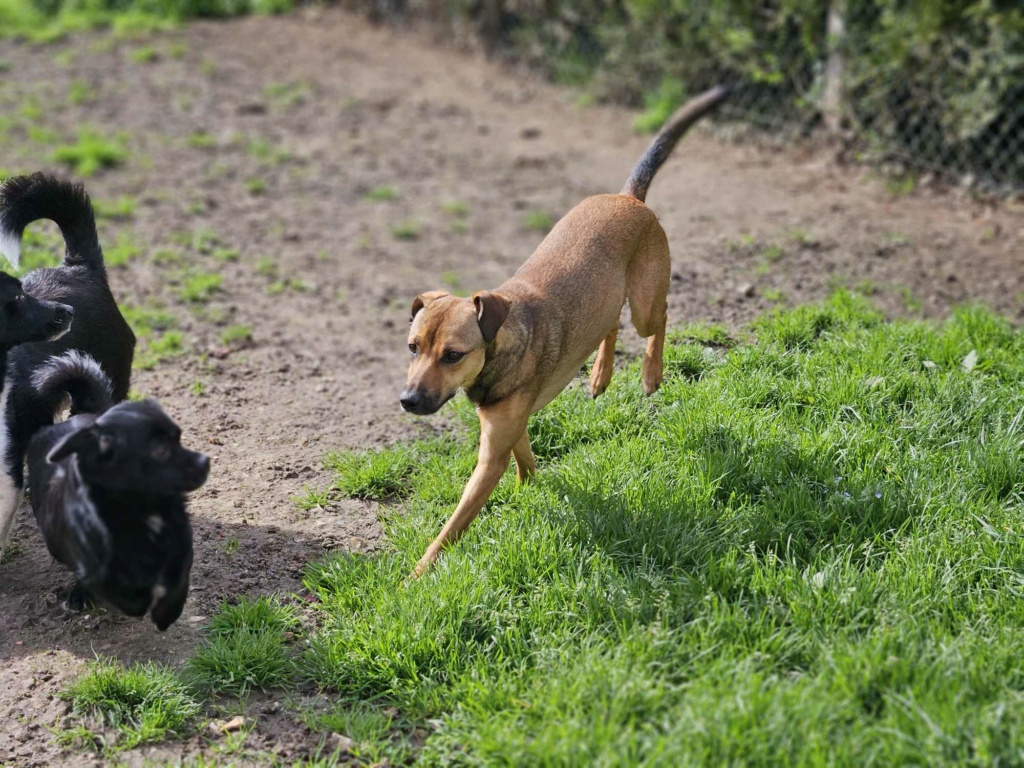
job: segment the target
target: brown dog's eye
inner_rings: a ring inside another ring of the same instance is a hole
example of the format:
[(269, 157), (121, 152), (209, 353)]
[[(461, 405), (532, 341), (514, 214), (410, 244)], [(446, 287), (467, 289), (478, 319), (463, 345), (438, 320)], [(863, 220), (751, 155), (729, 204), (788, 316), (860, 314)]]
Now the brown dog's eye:
[(415, 355), (417, 354), (418, 348), (416, 343), (410, 343), (408, 346), (410, 353), (410, 354)]
[(442, 362), (452, 364), (459, 362), (465, 355), (465, 353), (460, 351), (449, 350), (442, 356)]

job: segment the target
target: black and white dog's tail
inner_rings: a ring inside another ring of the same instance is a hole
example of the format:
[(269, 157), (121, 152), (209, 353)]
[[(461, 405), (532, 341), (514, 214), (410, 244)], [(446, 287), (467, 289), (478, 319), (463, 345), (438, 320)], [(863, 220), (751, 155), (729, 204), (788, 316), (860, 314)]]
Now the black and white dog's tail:
[(99, 243), (91, 201), (83, 186), (40, 173), (30, 175), (11, 177), (0, 183), (0, 251), (13, 266), (17, 267), (20, 259), (22, 234), (27, 225), (39, 219), (49, 219), (58, 224), (65, 241), (66, 250), (64, 264), (68, 266), (84, 266), (94, 270), (104, 271), (102, 251)]
[(32, 373), (31, 384), (53, 413), (61, 410), (68, 396), (71, 401), (71, 415), (82, 413), (99, 414), (113, 406), (113, 384), (96, 360), (82, 352), (71, 350), (60, 356), (53, 356)]

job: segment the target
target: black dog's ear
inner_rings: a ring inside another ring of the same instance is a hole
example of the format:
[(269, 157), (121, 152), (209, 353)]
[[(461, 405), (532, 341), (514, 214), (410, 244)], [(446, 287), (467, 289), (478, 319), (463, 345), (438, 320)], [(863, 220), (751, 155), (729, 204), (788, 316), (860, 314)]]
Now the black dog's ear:
[(48, 463), (55, 463), (70, 455), (90, 450), (94, 451), (99, 457), (109, 455), (113, 447), (113, 440), (109, 435), (99, 432), (94, 427), (86, 427), (70, 434), (60, 441), (50, 452), (47, 457)]
[(490, 344), (494, 339), (499, 329), (506, 319), (510, 309), (511, 303), (508, 299), (500, 294), (487, 291), (481, 291), (473, 294), (473, 301), (477, 311), (477, 320), (485, 342)]
[(433, 301), (439, 298), (449, 295), (446, 291), (431, 291), (416, 296), (412, 303), (411, 311), (410, 322), (414, 319), (418, 312)]

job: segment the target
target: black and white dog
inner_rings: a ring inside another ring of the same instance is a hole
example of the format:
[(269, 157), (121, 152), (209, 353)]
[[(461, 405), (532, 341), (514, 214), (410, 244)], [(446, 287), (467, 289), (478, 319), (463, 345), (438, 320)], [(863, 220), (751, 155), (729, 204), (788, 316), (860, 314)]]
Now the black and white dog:
[(92, 599), (134, 617), (149, 613), (161, 632), (180, 617), (188, 594), (193, 552), (192, 534), (184, 495), (201, 487), (209, 475), (209, 457), (186, 449), (180, 444), (181, 430), (154, 401), (112, 403), (112, 384), (96, 362), (87, 356), (73, 351), (50, 360), (33, 374), (32, 382), (39, 398), (57, 411), (68, 394), (73, 411), (69, 420), (41, 429), (30, 441), (28, 460), (31, 504), (50, 553), (75, 573), (77, 581), (69, 599), (69, 607), (80, 611)]
[[(90, 199), (82, 187), (41, 174), (9, 178), (0, 185), (0, 252), (17, 267), (22, 233), (27, 225), (40, 218), (56, 221), (65, 240), (66, 250), (63, 266), (35, 270), (19, 282), (6, 274), (0, 282), (0, 347), (0, 453), (0, 556), (5, 548), (24, 487), (23, 460), (33, 433), (54, 422), (54, 412), (31, 384), (32, 375), (46, 360), (70, 350), (82, 350), (96, 360), (112, 383), (113, 401), (123, 400), (128, 394), (135, 336), (121, 314), (109, 288)], [(26, 311), (18, 307), (32, 306), (32, 300), (45, 309), (61, 305), (67, 314), (61, 332), (42, 332), (30, 337), (19, 336), (2, 331), (4, 322), (11, 324)]]

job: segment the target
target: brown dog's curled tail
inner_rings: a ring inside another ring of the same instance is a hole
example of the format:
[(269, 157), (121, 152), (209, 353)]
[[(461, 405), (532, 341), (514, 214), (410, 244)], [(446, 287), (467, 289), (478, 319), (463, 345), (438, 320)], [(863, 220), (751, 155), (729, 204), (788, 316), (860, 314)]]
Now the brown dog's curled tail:
[(621, 194), (630, 195), (643, 202), (654, 176), (682, 137), (692, 125), (726, 99), (732, 89), (721, 84), (690, 100), (675, 112), (662, 127), (645, 153), (637, 163), (623, 189)]

